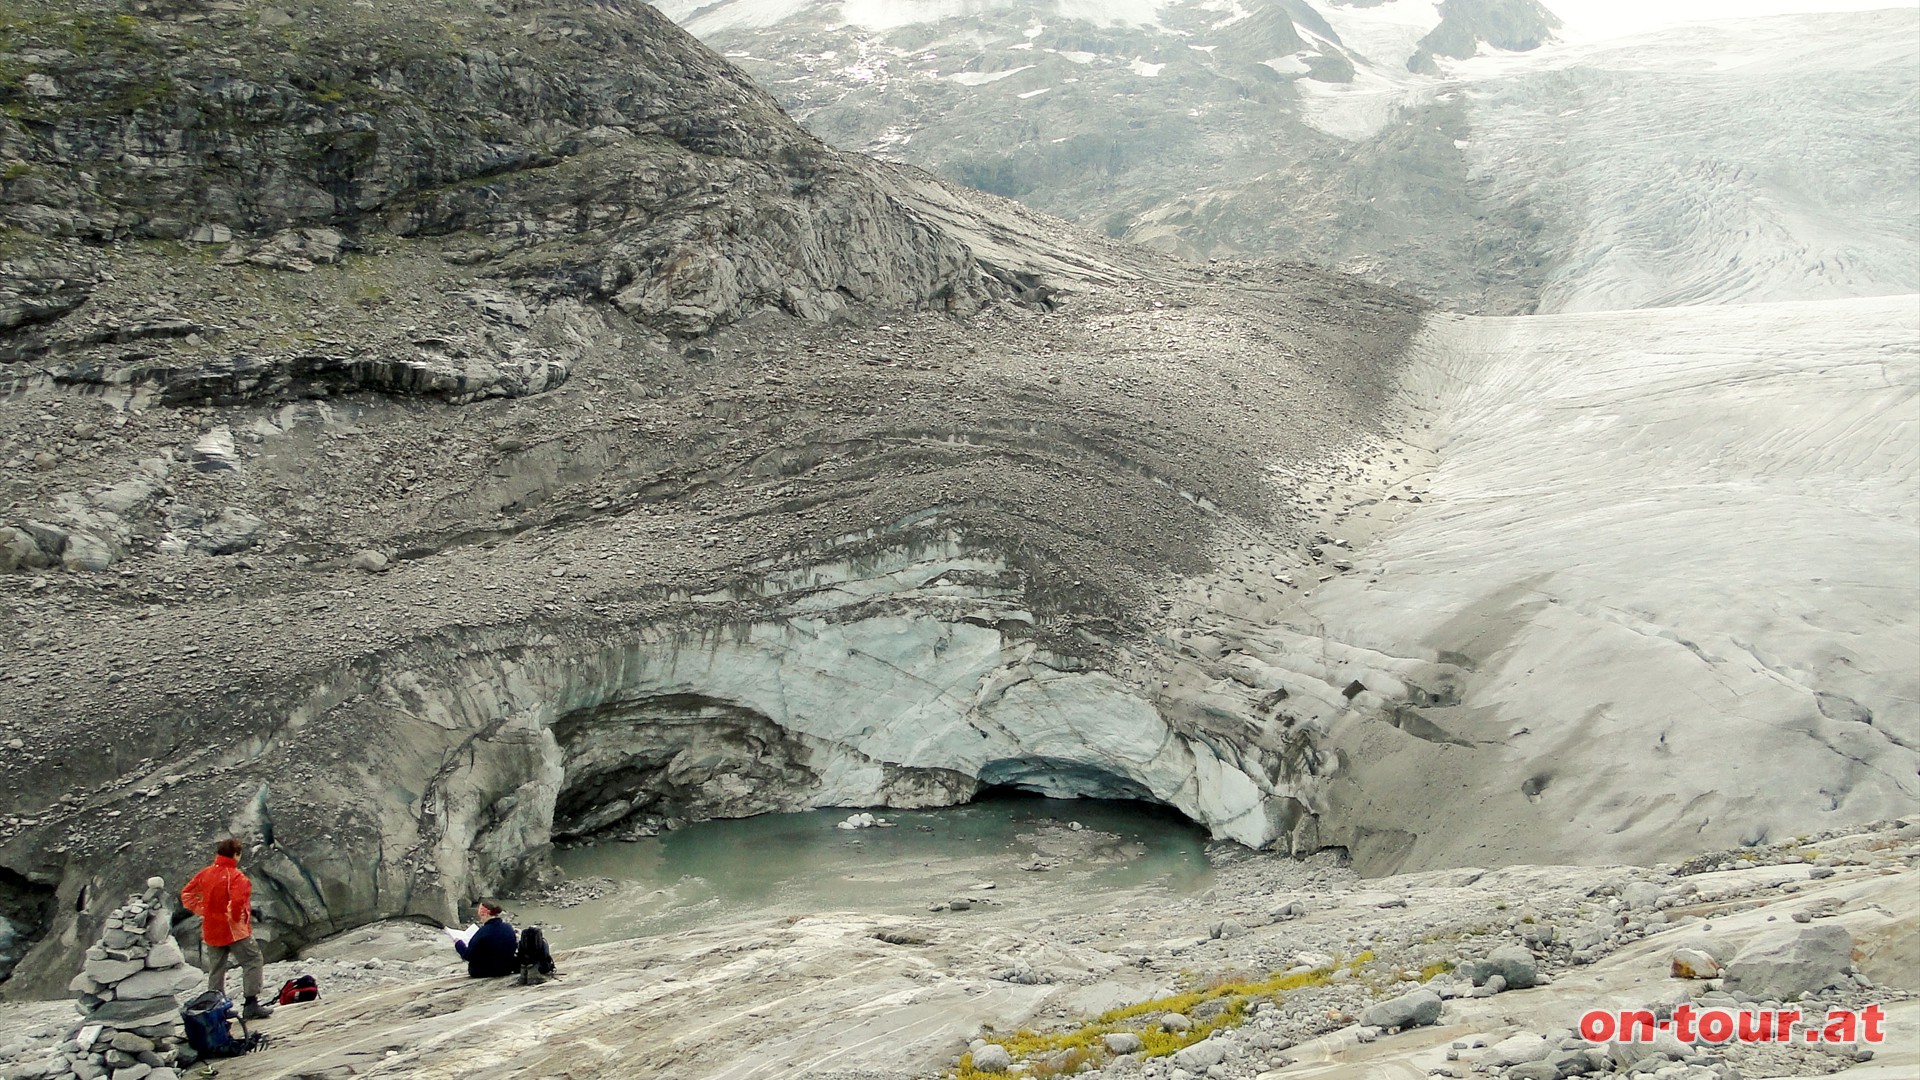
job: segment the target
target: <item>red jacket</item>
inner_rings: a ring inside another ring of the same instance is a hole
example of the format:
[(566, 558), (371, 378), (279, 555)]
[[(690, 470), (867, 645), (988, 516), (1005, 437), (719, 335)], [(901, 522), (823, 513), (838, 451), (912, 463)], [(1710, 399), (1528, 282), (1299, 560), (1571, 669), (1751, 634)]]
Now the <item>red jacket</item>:
[(181, 891), (181, 903), (189, 912), (202, 917), (203, 939), (208, 946), (226, 946), (251, 936), (250, 910), (251, 884), (232, 857), (218, 855), (213, 863), (194, 876)]

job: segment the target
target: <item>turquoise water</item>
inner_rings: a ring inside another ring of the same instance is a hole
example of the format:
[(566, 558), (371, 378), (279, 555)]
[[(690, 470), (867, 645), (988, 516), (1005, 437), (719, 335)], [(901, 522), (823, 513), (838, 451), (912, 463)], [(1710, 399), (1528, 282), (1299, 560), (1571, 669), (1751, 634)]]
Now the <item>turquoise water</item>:
[(606, 889), (605, 895), (570, 906), (509, 901), (509, 918), (518, 925), (543, 924), (568, 947), (688, 929), (722, 921), (834, 911), (905, 914), (926, 912), (931, 903), (963, 896), (993, 904), (1055, 905), (1083, 895), (1091, 903), (1108, 890), (1149, 886), (1185, 893), (1206, 889), (1210, 878), (1204, 831), (1164, 809), (1140, 803), (996, 797), (960, 807), (914, 811), (872, 811), (896, 827), (842, 830), (835, 827), (853, 811), (839, 809), (698, 823), (642, 841), (605, 843), (558, 853), (554, 860), (571, 881)]

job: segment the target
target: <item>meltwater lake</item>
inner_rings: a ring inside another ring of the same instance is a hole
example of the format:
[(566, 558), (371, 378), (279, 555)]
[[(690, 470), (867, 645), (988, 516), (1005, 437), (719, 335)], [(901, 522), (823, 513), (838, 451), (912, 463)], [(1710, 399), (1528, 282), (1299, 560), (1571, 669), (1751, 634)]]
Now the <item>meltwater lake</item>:
[(947, 809), (870, 811), (893, 826), (846, 830), (836, 827), (855, 811), (836, 809), (695, 823), (645, 840), (601, 843), (556, 853), (555, 861), (570, 881), (602, 895), (569, 904), (508, 900), (509, 918), (516, 926), (541, 925), (570, 947), (690, 929), (727, 921), (832, 911), (908, 914), (963, 896), (980, 907), (1013, 906), (1072, 907), (1076, 898), (1097, 906), (1110, 891), (1150, 887), (1181, 894), (1203, 892), (1211, 880), (1205, 832), (1167, 808), (1136, 802), (998, 796)]

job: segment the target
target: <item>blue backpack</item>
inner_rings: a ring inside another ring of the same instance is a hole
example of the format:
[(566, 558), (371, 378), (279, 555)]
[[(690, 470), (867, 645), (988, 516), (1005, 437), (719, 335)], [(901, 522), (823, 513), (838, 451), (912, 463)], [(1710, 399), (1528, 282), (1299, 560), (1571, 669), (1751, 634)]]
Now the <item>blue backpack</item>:
[(202, 1058), (210, 1058), (239, 1056), (261, 1048), (266, 1040), (265, 1034), (249, 1033), (241, 1022), (242, 1037), (235, 1039), (229, 1025), (236, 1017), (233, 1002), (223, 994), (209, 990), (194, 998), (182, 1011), (188, 1043)]

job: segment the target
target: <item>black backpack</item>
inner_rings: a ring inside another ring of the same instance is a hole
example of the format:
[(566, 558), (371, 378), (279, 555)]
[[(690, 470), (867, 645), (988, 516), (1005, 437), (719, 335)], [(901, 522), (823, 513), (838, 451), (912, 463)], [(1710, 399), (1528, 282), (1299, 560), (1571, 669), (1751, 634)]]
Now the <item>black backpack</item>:
[(240, 1023), (243, 1037), (236, 1039), (230, 1029), (230, 1022), (235, 1019), (233, 1002), (223, 994), (209, 990), (194, 998), (183, 1010), (182, 1016), (189, 1045), (203, 1058), (234, 1057), (262, 1048), (266, 1040), (265, 1034), (247, 1032), (244, 1023)]
[(522, 985), (536, 985), (555, 974), (554, 963), (543, 933), (539, 927), (527, 927), (520, 932), (515, 957), (515, 964), (519, 972), (519, 980)]
[(302, 975), (284, 983), (278, 994), (277, 1005), (287, 1005), (317, 1000), (320, 996), (317, 980), (312, 975)]

